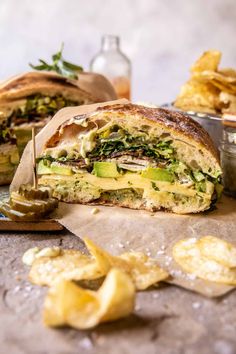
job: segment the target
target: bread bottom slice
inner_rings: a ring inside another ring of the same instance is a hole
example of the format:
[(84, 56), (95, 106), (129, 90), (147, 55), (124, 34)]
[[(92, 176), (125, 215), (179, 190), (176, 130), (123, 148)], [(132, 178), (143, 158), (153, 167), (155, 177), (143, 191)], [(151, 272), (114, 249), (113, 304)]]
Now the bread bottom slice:
[(127, 208), (147, 210), (153, 212), (160, 210), (164, 210), (173, 212), (179, 214), (197, 213), (209, 209), (211, 202), (211, 195), (202, 193), (199, 195), (194, 191), (186, 191), (186, 194), (176, 193), (172, 191), (158, 190), (151, 190), (151, 188), (136, 188), (132, 187), (128, 188), (113, 189), (109, 189), (109, 183), (107, 182), (108, 189), (99, 188), (85, 181), (81, 182), (81, 180), (64, 176), (49, 176), (45, 175), (40, 178), (39, 182), (41, 185), (50, 186), (53, 191), (53, 196), (62, 201), (72, 203), (106, 205), (114, 205)]

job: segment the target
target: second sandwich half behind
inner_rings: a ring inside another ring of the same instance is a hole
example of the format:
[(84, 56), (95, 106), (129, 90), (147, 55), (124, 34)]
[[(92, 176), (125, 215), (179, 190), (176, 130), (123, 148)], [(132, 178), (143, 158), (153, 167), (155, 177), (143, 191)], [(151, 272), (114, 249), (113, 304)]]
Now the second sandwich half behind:
[(222, 189), (221, 182), (221, 170), (217, 152), (207, 132), (197, 123), (185, 115), (164, 109), (156, 108), (149, 108), (131, 104), (119, 104), (102, 107), (91, 113), (73, 117), (63, 124), (48, 141), (42, 154), (38, 160), (39, 183), (53, 188), (53, 195), (61, 201), (73, 203), (110, 205), (154, 211), (162, 209), (182, 214), (187, 213), (194, 213), (209, 209), (211, 205), (215, 203)]
[(12, 78), (1, 83), (0, 88), (0, 110), (4, 115), (17, 137), (17, 145), (21, 154), (26, 144), (31, 138), (31, 131), (33, 126), (38, 131), (44, 127), (50, 119), (59, 110), (64, 107), (73, 106), (77, 106), (99, 102), (103, 102), (116, 99), (116, 95), (112, 86), (106, 78), (101, 75), (92, 73), (80, 72), (78, 80), (68, 78), (53, 72), (47, 72), (42, 71), (38, 72), (29, 72)]

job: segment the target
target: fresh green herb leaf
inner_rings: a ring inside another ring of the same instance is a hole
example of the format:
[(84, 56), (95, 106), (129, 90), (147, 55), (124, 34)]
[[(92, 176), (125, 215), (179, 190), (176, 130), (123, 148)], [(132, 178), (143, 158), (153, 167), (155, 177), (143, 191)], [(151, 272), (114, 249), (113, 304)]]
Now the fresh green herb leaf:
[(63, 62), (63, 66), (69, 70), (74, 71), (72, 70), (79, 71), (83, 71), (83, 68), (82, 67), (75, 64), (70, 63), (64, 60), (61, 62)]
[(78, 72), (82, 72), (83, 68), (82, 67), (64, 60), (62, 54), (64, 46), (63, 42), (61, 48), (58, 53), (56, 53), (52, 55), (52, 63), (50, 64), (45, 61), (41, 59), (39, 59), (39, 65), (32, 65), (30, 62), (29, 64), (32, 69), (40, 71), (54, 71), (59, 74), (66, 77), (73, 79), (78, 79)]

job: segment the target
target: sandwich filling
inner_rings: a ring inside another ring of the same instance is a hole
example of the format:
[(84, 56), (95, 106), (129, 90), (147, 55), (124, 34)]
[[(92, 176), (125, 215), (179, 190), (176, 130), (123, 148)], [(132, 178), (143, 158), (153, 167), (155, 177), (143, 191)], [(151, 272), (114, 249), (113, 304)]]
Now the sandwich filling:
[(83, 99), (75, 101), (66, 99), (62, 95), (46, 96), (39, 93), (29, 96), (24, 99), (16, 101), (14, 103), (9, 103), (5, 106), (4, 111), (8, 118), (8, 123), (13, 129), (17, 139), (17, 146), (21, 155), (27, 142), (31, 139), (31, 134), (32, 124), (36, 129), (36, 133), (40, 131), (47, 123), (56, 113), (56, 112), (62, 108), (70, 106), (76, 106), (84, 104), (84, 100)]
[(56, 112), (62, 108), (69, 106), (75, 106), (80, 105), (84, 103), (83, 101), (74, 101), (66, 99), (61, 95), (50, 96), (46, 96), (39, 93), (34, 95), (28, 96), (21, 105), (14, 109), (12, 111), (9, 117), (10, 121), (15, 125), (18, 126), (22, 124), (36, 122), (41, 121), (46, 118), (51, 118)]
[(66, 202), (112, 204), (139, 209), (158, 210), (162, 208), (179, 213), (195, 212), (208, 209), (210, 205), (216, 201), (220, 194), (222, 188), (220, 182), (221, 171), (209, 169), (203, 171), (197, 163), (189, 163), (189, 159), (185, 160), (179, 148), (180, 142), (175, 141), (169, 133), (163, 133), (159, 136), (150, 136), (148, 126), (143, 126), (139, 129), (133, 129), (129, 128), (117, 120), (117, 124), (113, 122), (100, 123), (89, 127), (87, 122), (80, 119), (74, 126), (76, 132), (76, 126), (80, 125), (84, 130), (76, 135), (60, 139), (56, 146), (46, 148), (38, 160), (38, 172), (41, 184), (53, 187), (55, 197)]
[(6, 122), (2, 122), (1, 124), (0, 122), (0, 185), (2, 184), (9, 183), (11, 180), (15, 171), (16, 167), (16, 166), (19, 162), (19, 156), (16, 144), (16, 140), (14, 136), (12, 134), (11, 130), (7, 127)]

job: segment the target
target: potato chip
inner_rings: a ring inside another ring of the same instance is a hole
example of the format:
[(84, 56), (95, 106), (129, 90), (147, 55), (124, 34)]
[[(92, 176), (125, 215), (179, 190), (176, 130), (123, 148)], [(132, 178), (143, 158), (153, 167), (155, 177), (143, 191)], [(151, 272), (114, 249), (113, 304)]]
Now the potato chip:
[(193, 81), (193, 79), (206, 84), (210, 83), (217, 88), (222, 91), (224, 91), (232, 94), (236, 94), (236, 78), (234, 77), (228, 77), (220, 74), (216, 72), (209, 71), (205, 71), (203, 72), (194, 74), (192, 79)]
[(201, 72), (207, 70), (216, 71), (220, 62), (221, 58), (221, 52), (215, 50), (211, 50), (203, 53), (201, 56), (194, 64), (191, 68), (191, 72)]
[(191, 273), (202, 279), (209, 281), (231, 285), (236, 285), (236, 268), (231, 269), (212, 259), (210, 259), (202, 254), (197, 239), (189, 238), (190, 239), (179, 240), (174, 246), (172, 251), (175, 261), (180, 265), (182, 269), (188, 273)]
[(96, 260), (98, 267), (102, 271), (108, 270), (114, 267), (118, 268), (124, 271), (130, 275), (135, 285), (137, 290), (143, 290), (160, 281), (166, 279), (169, 275), (166, 271), (159, 267), (156, 260), (152, 259), (144, 254), (137, 252), (131, 252), (125, 253), (119, 256), (113, 256), (101, 249), (97, 246), (89, 239), (85, 238), (84, 241), (88, 249), (92, 255)]
[(200, 249), (202, 255), (219, 263), (227, 267), (232, 268), (236, 267), (236, 247), (229, 243), (216, 237), (212, 236), (206, 236), (202, 238), (198, 241), (198, 245)]
[(222, 68), (224, 69), (219, 69), (218, 72), (223, 75), (232, 77), (236, 78), (236, 70), (235, 70), (231, 68)]
[(96, 279), (107, 274), (97, 267), (97, 263), (89, 256), (83, 254), (78, 250), (74, 250), (64, 249), (66, 250), (61, 250), (61, 252), (58, 256), (54, 257), (42, 257), (35, 259), (33, 263), (29, 274), (29, 278), (32, 283), (39, 285), (47, 285), (49, 286), (56, 282), (60, 279), (75, 280), (81, 280), (85, 279), (87, 280)]
[[(231, 113), (235, 113), (236, 107), (236, 70), (230, 68), (222, 69), (218, 69), (219, 62), (221, 58), (221, 53), (217, 51), (207, 51), (196, 61), (191, 70), (191, 77), (189, 81), (182, 86), (181, 91), (174, 104), (176, 107), (185, 111), (189, 111), (209, 113), (217, 114), (226, 112)], [(222, 93), (231, 97), (227, 101), (226, 99), (222, 100)]]
[(107, 272), (113, 267), (122, 268), (124, 271), (129, 272), (130, 268), (126, 261), (122, 260), (119, 256), (114, 256), (110, 254), (104, 250), (99, 247), (89, 239), (88, 238), (84, 238), (84, 242), (90, 253), (94, 258), (95, 259), (99, 269), (104, 270), (102, 271)]
[(114, 256), (99, 247), (86, 237), (84, 240), (91, 256), (84, 255), (78, 250), (62, 250), (57, 256), (51, 257), (41, 257), (34, 260), (29, 274), (29, 278), (32, 283), (39, 285), (47, 285), (49, 286), (61, 279), (81, 281), (82, 280), (92, 280), (100, 278), (104, 276), (109, 272), (111, 268), (117, 268), (122, 270), (131, 276), (135, 285), (138, 290), (143, 290), (152, 285), (167, 278), (168, 277), (168, 273), (159, 267), (156, 260), (150, 258), (142, 253), (129, 252), (119, 256)]
[(168, 278), (169, 274), (164, 270), (158, 266), (156, 260), (155, 260), (140, 252), (128, 252), (130, 253), (125, 253), (120, 256), (120, 258), (125, 260), (130, 268), (129, 273), (135, 283), (137, 290), (143, 290), (159, 282)]
[(227, 76), (215, 71), (206, 70), (206, 71), (194, 73), (192, 77), (198, 80), (204, 80), (208, 81), (213, 80), (213, 79), (226, 84), (226, 85), (229, 84), (235, 85), (236, 83), (236, 77), (232, 76)]
[(108, 274), (102, 286), (97, 292), (81, 288), (70, 281), (62, 280), (56, 283), (49, 289), (44, 306), (44, 323), (48, 326), (58, 326), (69, 325), (78, 329), (86, 329), (91, 328), (102, 322), (114, 321), (114, 320), (125, 317), (133, 312), (135, 300), (135, 288), (131, 279), (128, 275), (120, 270), (113, 268)]
[(191, 110), (198, 112), (202, 112), (215, 113), (215, 107), (218, 103), (219, 97), (219, 89), (210, 84), (206, 84), (205, 82), (200, 82), (192, 79), (187, 82), (181, 89), (181, 91), (177, 98), (175, 102), (175, 106), (182, 109), (186, 111)]

